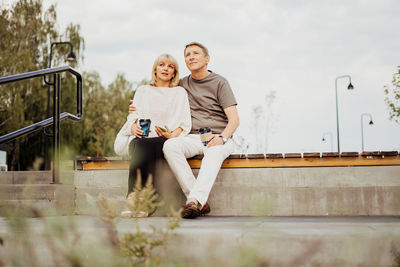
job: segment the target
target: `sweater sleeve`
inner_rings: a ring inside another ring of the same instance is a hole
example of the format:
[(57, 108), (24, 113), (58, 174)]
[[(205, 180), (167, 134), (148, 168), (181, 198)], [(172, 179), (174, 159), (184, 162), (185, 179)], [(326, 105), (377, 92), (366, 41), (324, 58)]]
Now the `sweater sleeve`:
[(139, 117), (138, 109), (140, 109), (141, 100), (143, 92), (142, 87), (139, 87), (136, 92), (133, 99), (133, 103), (137, 110), (132, 113), (128, 114), (126, 122), (121, 130), (124, 135), (132, 135), (131, 130), (130, 130), (133, 123), (137, 122), (136, 121)]
[[(136, 121), (138, 117), (138, 113), (137, 110), (135, 112), (129, 114), (125, 123), (122, 127), (118, 133), (114, 142), (114, 150), (117, 155), (124, 156), (128, 156), (129, 152), (129, 142), (136, 137), (132, 134), (130, 130), (132, 125)], [(134, 99), (134, 104), (138, 110), (138, 108), (137, 104), (141, 105), (140, 104), (141, 92), (140, 88), (138, 88), (135, 94)]]
[(179, 113), (178, 113), (181, 117), (180, 126), (183, 130), (183, 131), (180, 136), (183, 136), (189, 134), (191, 130), (191, 116), (190, 107), (186, 90), (183, 88), (181, 88), (180, 101), (179, 100), (180, 106)]

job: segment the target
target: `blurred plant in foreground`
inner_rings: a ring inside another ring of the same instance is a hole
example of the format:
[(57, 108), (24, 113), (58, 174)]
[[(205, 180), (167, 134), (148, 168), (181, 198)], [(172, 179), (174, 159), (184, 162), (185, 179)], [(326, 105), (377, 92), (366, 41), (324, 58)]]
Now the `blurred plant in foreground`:
[[(136, 232), (122, 234), (120, 237), (117, 237), (116, 222), (120, 220), (117, 208), (117, 203), (109, 201), (103, 196), (99, 202), (101, 213), (100, 217), (107, 226), (107, 231), (110, 243), (114, 245), (118, 245), (120, 254), (126, 258), (129, 263), (133, 266), (160, 266), (161, 262), (159, 253), (154, 253), (154, 249), (158, 247), (166, 246), (174, 230), (180, 226), (180, 211), (174, 211), (172, 207), (166, 229), (156, 227), (150, 224), (151, 232), (142, 231), (139, 222), (140, 219), (136, 218), (133, 219), (136, 227)], [(149, 214), (153, 213), (157, 207), (164, 204), (158, 200), (158, 196), (152, 184), (152, 179), (151, 174), (147, 180), (145, 187), (141, 186), (141, 176), (139, 172), (134, 191), (135, 205), (131, 206), (133, 215), (143, 211)]]
[[(127, 266), (161, 266), (161, 256), (174, 230), (181, 225), (179, 211), (174, 211), (171, 207), (171, 214), (166, 225), (155, 226), (151, 225), (144, 230), (139, 219), (131, 219), (134, 225), (132, 232), (122, 233), (118, 231), (117, 225), (120, 220), (117, 202), (102, 198), (98, 200), (100, 221), (95, 222), (97, 231), (84, 231), (91, 225), (80, 225), (79, 217), (45, 217), (41, 210), (34, 206), (26, 206), (20, 209), (10, 208), (6, 217), (8, 231), (0, 237), (0, 266)], [(147, 208), (153, 212), (161, 203), (157, 199), (158, 197), (154, 189), (150, 178), (145, 187), (137, 186), (137, 195), (142, 198), (140, 209)], [(147, 230), (150, 226), (151, 231)]]

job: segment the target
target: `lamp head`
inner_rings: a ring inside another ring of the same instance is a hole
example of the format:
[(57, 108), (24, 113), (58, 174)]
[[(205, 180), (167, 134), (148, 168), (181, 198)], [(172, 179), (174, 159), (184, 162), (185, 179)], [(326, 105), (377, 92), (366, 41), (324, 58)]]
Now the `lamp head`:
[(67, 56), (67, 60), (71, 62), (76, 61), (76, 57), (73, 51), (71, 51)]
[(325, 141), (325, 138), (322, 138), (322, 141)]
[(349, 90), (353, 90), (354, 88), (352, 84), (350, 83), (352, 82), (350, 82), (347, 88)]
[(373, 125), (374, 124), (372, 120), (370, 120), (369, 125)]

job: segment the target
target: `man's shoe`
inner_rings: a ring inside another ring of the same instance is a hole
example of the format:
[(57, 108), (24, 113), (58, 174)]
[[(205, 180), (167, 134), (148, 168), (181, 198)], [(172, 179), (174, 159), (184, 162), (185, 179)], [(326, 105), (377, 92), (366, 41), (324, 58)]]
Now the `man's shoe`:
[(210, 213), (211, 210), (209, 204), (208, 205), (207, 201), (200, 211), (200, 216), (204, 216), (209, 213)]
[(201, 215), (201, 211), (200, 209), (201, 205), (193, 202), (190, 202), (182, 207), (183, 209), (181, 213), (182, 218), (193, 219)]

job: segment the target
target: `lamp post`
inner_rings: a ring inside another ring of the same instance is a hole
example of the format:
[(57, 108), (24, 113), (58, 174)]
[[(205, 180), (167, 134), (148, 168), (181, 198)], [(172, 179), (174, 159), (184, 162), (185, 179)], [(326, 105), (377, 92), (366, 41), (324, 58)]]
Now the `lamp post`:
[(348, 78), (349, 80), (349, 84), (347, 88), (349, 90), (355, 89), (354, 88), (351, 82), (351, 78), (350, 75), (341, 75), (343, 76), (338, 76), (335, 81), (335, 85), (336, 101), (336, 113), (337, 131), (337, 140), (338, 152), (340, 156), (340, 140), (339, 127), (339, 123), (338, 106), (338, 100), (337, 85), (337, 81), (342, 78)]
[[(71, 62), (76, 60), (76, 57), (73, 51), (73, 46), (71, 42), (67, 41), (64, 41), (60, 42), (52, 42), (50, 48), (50, 52), (49, 63), (48, 68), (51, 68), (52, 63), (53, 49), (56, 45), (67, 45), (70, 47), (70, 51), (67, 56), (67, 61)], [(44, 80), (47, 85), (48, 85), (47, 96), (47, 105), (46, 118), (50, 118), (50, 90), (51, 86), (53, 86), (55, 81), (51, 82), (50, 80), (47, 80), (46, 76), (44, 76)], [(49, 135), (46, 131), (46, 127), (44, 130), (45, 136), (45, 169), (49, 169), (48, 155), (49, 141), (48, 139)]]
[(323, 132), (322, 141), (326, 141), (326, 136), (329, 135), (330, 137), (331, 152), (333, 152), (333, 134), (330, 132), (325, 132), (324, 134)]
[(360, 152), (364, 152), (364, 142), (363, 127), (363, 118), (364, 116), (368, 116), (370, 120), (369, 125), (373, 125), (374, 124), (373, 122), (372, 115), (368, 113), (362, 113), (361, 116), (361, 131), (362, 147), (362, 151)]

